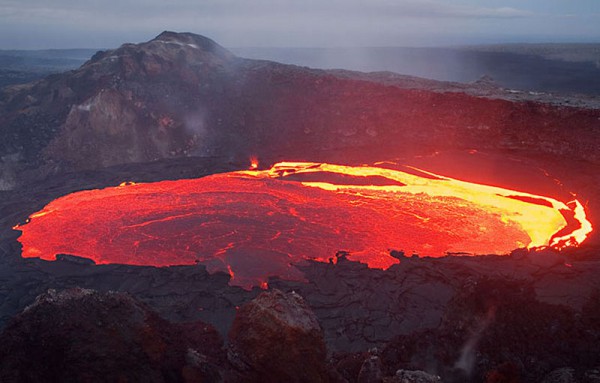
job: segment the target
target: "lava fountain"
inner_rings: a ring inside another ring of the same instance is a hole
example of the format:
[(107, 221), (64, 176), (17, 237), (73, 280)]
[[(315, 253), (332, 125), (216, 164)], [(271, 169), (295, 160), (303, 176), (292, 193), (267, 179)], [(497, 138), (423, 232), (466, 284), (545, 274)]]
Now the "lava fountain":
[(550, 246), (558, 248), (579, 245), (593, 229), (581, 204), (577, 199), (566, 203), (552, 198), (449, 178), (415, 168), (386, 163), (357, 167), (319, 163), (281, 162), (266, 170), (257, 170), (254, 164), (250, 170), (211, 175), (203, 178), (140, 184), (124, 183), (117, 187), (76, 192), (54, 200), (42, 210), (30, 216), (28, 223), (14, 227), (22, 232), (23, 257), (37, 257), (51, 261), (60, 253), (89, 257), (99, 264), (112, 263), (159, 266), (205, 264), (209, 272), (224, 271), (231, 275), (231, 284), (245, 287), (264, 286), (270, 275), (290, 280), (303, 280), (303, 274), (294, 266), (309, 260), (333, 263), (337, 251), (344, 250), (350, 259), (362, 262), (373, 268), (386, 268), (399, 261), (390, 255), (390, 248), (426, 256), (442, 256), (452, 253), (485, 254), (505, 254), (517, 248)]

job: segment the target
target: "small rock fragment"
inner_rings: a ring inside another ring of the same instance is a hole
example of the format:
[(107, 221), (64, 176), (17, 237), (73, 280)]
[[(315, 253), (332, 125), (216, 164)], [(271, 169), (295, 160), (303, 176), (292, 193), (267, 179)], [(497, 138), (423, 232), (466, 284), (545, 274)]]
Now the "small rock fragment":
[(438, 376), (429, 374), (423, 371), (415, 370), (397, 370), (395, 378), (396, 378), (395, 382), (400, 383), (441, 383), (441, 378)]

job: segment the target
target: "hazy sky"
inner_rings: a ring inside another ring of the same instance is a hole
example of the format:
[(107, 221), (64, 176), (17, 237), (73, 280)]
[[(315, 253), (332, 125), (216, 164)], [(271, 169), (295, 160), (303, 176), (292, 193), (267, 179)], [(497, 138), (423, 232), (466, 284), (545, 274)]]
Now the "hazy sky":
[(187, 31), (205, 35), (228, 47), (269, 46), (281, 47), (292, 46), (308, 47), (331, 46), (422, 46), (514, 42), (600, 42), (600, 0), (195, 0), (0, 0), (0, 49), (80, 48), (113, 48), (125, 42), (137, 42), (149, 40), (164, 30)]

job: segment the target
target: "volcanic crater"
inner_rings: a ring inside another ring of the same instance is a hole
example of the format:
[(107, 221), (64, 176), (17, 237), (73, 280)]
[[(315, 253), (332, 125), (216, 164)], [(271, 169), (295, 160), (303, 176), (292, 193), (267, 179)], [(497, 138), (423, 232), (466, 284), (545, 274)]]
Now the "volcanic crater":
[(367, 166), (353, 167), (320, 163), (291, 163), (281, 162), (266, 170), (252, 170), (224, 173), (191, 180), (165, 181), (147, 184), (123, 183), (117, 187), (78, 192), (59, 198), (30, 216), (28, 224), (14, 228), (23, 232), (19, 240), (23, 245), (23, 256), (54, 260), (57, 254), (76, 254), (91, 258), (98, 264), (119, 263), (138, 265), (167, 266), (201, 263), (207, 266), (209, 272), (220, 271), (230, 273), (232, 284), (249, 288), (254, 285), (266, 287), (268, 277), (273, 276), (288, 280), (304, 280), (295, 265), (307, 260), (335, 263), (335, 255), (341, 248), (350, 260), (366, 263), (370, 267), (386, 269), (399, 261), (391, 255), (391, 247), (400, 246), (415, 254), (438, 257), (454, 253), (471, 254), (506, 254), (517, 248), (561, 248), (580, 245), (593, 230), (580, 202), (576, 199), (567, 204), (548, 197), (461, 181), (410, 168), (425, 177), (387, 167)]
[[(79, 69), (23, 86), (5, 87), (0, 92), (0, 147), (2, 178), (0, 229), (1, 326), (47, 289), (79, 287), (127, 292), (172, 321), (204, 320), (226, 334), (238, 307), (266, 289), (294, 290), (304, 297), (321, 324), (329, 349), (338, 353), (363, 352), (374, 346), (412, 344), (417, 361), (387, 361), (388, 365), (426, 369), (426, 358), (436, 359), (430, 369), (450, 380), (460, 355), (446, 350), (472, 344), (478, 323), (486, 323), (472, 347), (488, 342), (488, 328), (510, 332), (510, 323), (500, 323), (462, 304), (476, 295), (484, 307), (505, 307), (496, 292), (524, 285), (518, 298), (543, 308), (533, 320), (545, 324), (545, 312), (562, 308), (576, 314), (597, 300), (600, 238), (593, 229), (600, 214), (600, 110), (514, 100), (502, 88), (481, 98), (449, 83), (439, 83), (436, 89), (420, 87), (417, 80), (384, 82), (374, 75), (312, 69), (237, 57), (208, 38), (186, 33), (165, 32), (147, 43), (124, 45), (113, 51), (99, 52)], [(428, 331), (430, 340), (455, 327), (459, 338), (436, 345), (449, 354), (431, 356), (411, 338)], [(497, 365), (481, 363), (463, 368), (474, 381), (482, 381), (489, 371), (506, 361), (496, 358)], [(560, 361), (543, 359), (544, 373), (562, 366)], [(575, 368), (592, 368), (599, 360), (592, 359)], [(568, 352), (584, 347), (575, 340)]]

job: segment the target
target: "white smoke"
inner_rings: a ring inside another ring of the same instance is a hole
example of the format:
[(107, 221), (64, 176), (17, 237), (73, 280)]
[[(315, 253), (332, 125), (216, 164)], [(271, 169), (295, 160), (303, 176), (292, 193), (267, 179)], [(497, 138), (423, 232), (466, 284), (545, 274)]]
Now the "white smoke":
[(464, 371), (467, 376), (471, 376), (475, 366), (476, 356), (476, 347), (480, 340), (484, 332), (494, 320), (496, 311), (496, 306), (495, 305), (489, 307), (485, 317), (473, 330), (470, 336), (462, 347), (459, 359), (455, 362), (454, 368), (460, 370)]
[(206, 126), (206, 111), (201, 109), (187, 114), (183, 117), (183, 124), (185, 129), (188, 134), (195, 136), (202, 136), (206, 135), (207, 131)]
[(207, 127), (207, 112), (201, 108), (197, 110), (186, 114), (182, 119), (184, 130), (190, 136), (190, 140), (187, 145), (189, 149), (188, 154), (202, 156), (210, 153), (209, 131)]
[(2, 175), (0, 175), (0, 191), (9, 191), (13, 189), (16, 185), (14, 179), (15, 178), (6, 178)]
[(8, 191), (14, 189), (16, 186), (16, 176), (13, 163), (18, 161), (20, 157), (18, 154), (16, 154), (0, 157), (0, 191)]

